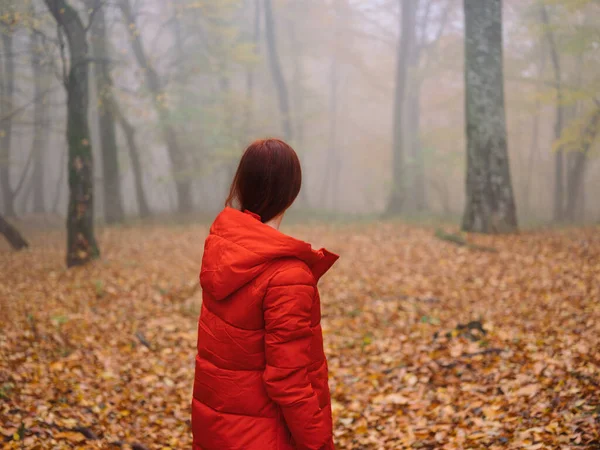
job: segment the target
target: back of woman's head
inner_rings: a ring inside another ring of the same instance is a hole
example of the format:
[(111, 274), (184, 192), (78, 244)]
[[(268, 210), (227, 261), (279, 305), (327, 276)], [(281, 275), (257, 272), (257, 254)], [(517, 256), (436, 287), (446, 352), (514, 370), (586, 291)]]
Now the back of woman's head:
[(293, 148), (281, 140), (277, 139), (256, 140), (245, 150), (232, 183), (226, 205), (232, 207), (236, 204), (242, 211), (247, 210), (259, 215), (263, 223), (267, 222), (282, 213), (291, 206), (300, 191), (302, 176), (299, 158)]

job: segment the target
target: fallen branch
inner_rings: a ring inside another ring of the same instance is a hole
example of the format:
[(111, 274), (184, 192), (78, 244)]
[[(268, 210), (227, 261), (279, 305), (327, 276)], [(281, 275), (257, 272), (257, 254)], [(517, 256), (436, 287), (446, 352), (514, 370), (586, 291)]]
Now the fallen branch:
[(447, 233), (440, 229), (435, 230), (435, 237), (442, 240), (453, 243), (459, 246), (463, 246), (472, 250), (482, 251), (486, 252), (497, 253), (498, 251), (496, 248), (478, 245), (469, 243), (465, 238), (459, 235)]
[(459, 359), (450, 363), (446, 364), (438, 360), (432, 361), (440, 367), (446, 369), (451, 369), (465, 362), (460, 359), (461, 358), (466, 359), (471, 358), (476, 356), (489, 355), (491, 354), (498, 355), (506, 351), (505, 349), (497, 348), (492, 348), (480, 351), (471, 353), (464, 353), (460, 355)]
[(569, 373), (580, 381), (584, 381), (589, 383), (596, 387), (596, 388), (600, 388), (600, 383), (596, 379), (591, 376), (584, 374), (581, 373), (577, 371), (572, 371)]
[(89, 440), (98, 440), (99, 438), (92, 430), (86, 427), (85, 427), (79, 426), (81, 427), (76, 427), (71, 430), (72, 431), (81, 433), (84, 436)]
[(39, 94), (30, 101), (14, 109), (6, 114), (0, 118), (0, 123), (7, 121), (11, 119), (25, 110), (31, 105), (38, 101), (44, 96), (49, 93), (53, 92), (58, 88), (54, 87), (55, 88), (49, 88)]
[(460, 356), (463, 358), (469, 358), (482, 355), (495, 354), (500, 354), (506, 351), (505, 349), (497, 348), (489, 348), (491, 349), (486, 349), (481, 351), (469, 353), (464, 353)]
[(142, 332), (138, 331), (135, 333), (135, 337), (140, 341), (140, 343), (149, 349), (152, 350), (152, 347), (150, 343), (145, 337)]
[(2, 215), (0, 215), (0, 234), (4, 235), (7, 240), (11, 246), (15, 250), (20, 250), (29, 246), (28, 242), (26, 241), (16, 228), (6, 221)]

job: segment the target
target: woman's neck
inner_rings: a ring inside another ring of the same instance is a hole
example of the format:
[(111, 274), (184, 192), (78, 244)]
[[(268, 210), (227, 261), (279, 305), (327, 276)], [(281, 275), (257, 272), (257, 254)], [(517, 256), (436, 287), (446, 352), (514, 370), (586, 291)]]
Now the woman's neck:
[(270, 226), (278, 231), (281, 224), (283, 218), (283, 214), (280, 214), (269, 221), (264, 223), (269, 226)]

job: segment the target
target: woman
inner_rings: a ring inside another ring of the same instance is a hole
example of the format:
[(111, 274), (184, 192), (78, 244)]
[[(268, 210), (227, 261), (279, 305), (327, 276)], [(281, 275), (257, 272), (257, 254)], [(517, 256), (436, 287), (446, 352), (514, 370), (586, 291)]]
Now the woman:
[(316, 283), (339, 257), (323, 249), (316, 251), (308, 244), (277, 231), (281, 220), (298, 195), (301, 185), (301, 166), (295, 151), (280, 139), (254, 141), (246, 150), (240, 161), (225, 208), (212, 224), (205, 246), (200, 277), (203, 294), (203, 303), (199, 321), (195, 378), (192, 407), (193, 450), (333, 450), (331, 409), (327, 367), (320, 324), (320, 300)]

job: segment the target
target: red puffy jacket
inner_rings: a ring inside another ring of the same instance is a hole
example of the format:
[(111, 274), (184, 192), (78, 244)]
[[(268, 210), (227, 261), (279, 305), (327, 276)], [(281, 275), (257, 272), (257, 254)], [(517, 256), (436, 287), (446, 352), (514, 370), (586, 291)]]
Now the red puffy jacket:
[(320, 299), (316, 283), (339, 257), (325, 250), (315, 251), (306, 243), (290, 237), (261, 222), (256, 215), (227, 207), (216, 219), (206, 240), (200, 279), (203, 292), (203, 302), (199, 321), (195, 377), (192, 406), (193, 450), (333, 450), (331, 408), (327, 366), (320, 323)]

